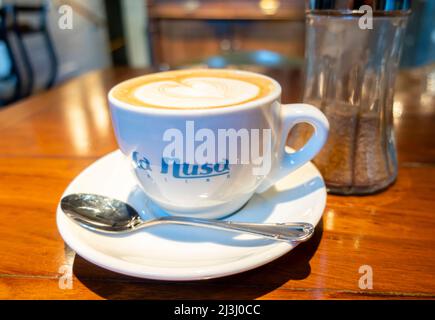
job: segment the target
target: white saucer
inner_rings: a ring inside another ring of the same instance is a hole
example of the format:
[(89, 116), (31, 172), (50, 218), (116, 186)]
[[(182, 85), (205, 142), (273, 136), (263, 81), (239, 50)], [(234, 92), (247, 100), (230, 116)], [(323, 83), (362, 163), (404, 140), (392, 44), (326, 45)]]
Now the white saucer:
[[(169, 225), (158, 226), (127, 235), (107, 236), (86, 230), (72, 222), (58, 207), (57, 214), (57, 223), (59, 231), (65, 242), (82, 257), (95, 264), (112, 271), (136, 277), (165, 280), (199, 280), (225, 276), (238, 273), (258, 267), (278, 258), (293, 249), (295, 245), (229, 232), (193, 227)], [(275, 187), (263, 194), (254, 196), (245, 207), (227, 219), (242, 222), (308, 222), (316, 226), (322, 215), (326, 201), (326, 191), (322, 177), (313, 164), (309, 163), (279, 182)], [(79, 193), (95, 193), (113, 197), (128, 203), (138, 210), (145, 219), (165, 214), (148, 200), (138, 188), (124, 157), (120, 151), (115, 151), (97, 161), (86, 169), (69, 185), (64, 194)]]

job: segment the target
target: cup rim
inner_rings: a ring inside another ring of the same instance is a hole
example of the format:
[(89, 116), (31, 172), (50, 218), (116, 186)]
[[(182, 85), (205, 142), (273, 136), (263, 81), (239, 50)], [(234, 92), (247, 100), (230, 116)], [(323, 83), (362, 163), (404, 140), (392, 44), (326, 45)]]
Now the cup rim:
[(191, 116), (221, 114), (240, 111), (255, 108), (274, 101), (281, 97), (282, 90), (281, 85), (274, 79), (268, 76), (254, 72), (241, 70), (227, 69), (206, 69), (191, 69), (194, 70), (203, 71), (212, 70), (238, 73), (260, 77), (267, 79), (271, 82), (274, 88), (269, 94), (262, 98), (237, 105), (213, 108), (192, 108), (190, 109), (184, 108), (177, 109), (164, 107), (160, 108), (143, 106), (138, 106), (119, 100), (113, 96), (113, 91), (119, 86), (125, 82), (156, 73), (151, 73), (128, 79), (117, 84), (111, 88), (108, 94), (108, 99), (110, 104), (117, 107), (130, 111), (142, 114), (163, 115), (170, 115)]

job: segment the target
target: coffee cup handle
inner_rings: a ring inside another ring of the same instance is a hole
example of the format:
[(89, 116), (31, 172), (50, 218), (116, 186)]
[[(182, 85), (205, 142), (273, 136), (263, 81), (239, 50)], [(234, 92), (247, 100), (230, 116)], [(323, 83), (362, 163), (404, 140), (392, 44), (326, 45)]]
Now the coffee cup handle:
[[(309, 161), (319, 152), (327, 140), (329, 128), (329, 122), (323, 113), (313, 105), (299, 103), (297, 104), (289, 104), (281, 106), (282, 127), (278, 159), (278, 163), (274, 164), (273, 168), (257, 189), (256, 192), (259, 193), (265, 192), (279, 180), (283, 178)], [(307, 143), (300, 149), (292, 153), (287, 152), (285, 149), (288, 135), (294, 126), (299, 123), (307, 123), (314, 127), (314, 133)]]

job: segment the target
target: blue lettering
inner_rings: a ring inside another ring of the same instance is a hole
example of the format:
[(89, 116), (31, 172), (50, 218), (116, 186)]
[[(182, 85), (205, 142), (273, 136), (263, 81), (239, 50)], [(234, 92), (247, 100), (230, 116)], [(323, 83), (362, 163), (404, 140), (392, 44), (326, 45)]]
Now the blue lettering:
[(213, 165), (211, 164), (205, 164), (201, 166), (201, 173), (199, 174), (203, 175), (207, 175), (212, 173), (213, 171)]
[(132, 155), (133, 160), (137, 168), (148, 171), (152, 171), (149, 160), (144, 157), (141, 159), (139, 159), (139, 153), (135, 151)]
[[(196, 176), (198, 175), (198, 171), (199, 167), (198, 165), (190, 165), (186, 163), (184, 163), (183, 166), (183, 173), (185, 176), (189, 176), (191, 175)], [(192, 168), (190, 174), (189, 172), (189, 168)]]
[[(229, 171), (229, 163), (228, 159), (223, 163), (216, 163), (214, 166), (214, 171), (220, 173), (224, 172)], [(220, 166), (223, 165), (221, 170)]]
[(191, 164), (185, 163), (181, 164), (178, 160), (163, 158), (161, 164), (161, 174), (170, 174), (170, 166), (172, 169), (172, 174), (174, 178), (185, 179), (201, 178), (205, 178), (227, 174), (230, 170), (229, 165), (229, 161), (225, 160), (224, 162), (213, 164), (208, 164), (208, 163), (200, 165), (196, 164)]
[(176, 178), (182, 178), (184, 177), (180, 176), (180, 164), (178, 162), (174, 162), (173, 165), (173, 176)]
[(169, 166), (166, 160), (166, 158), (162, 158), (162, 162), (161, 167), (162, 167), (161, 172), (163, 174), (167, 174), (169, 170)]

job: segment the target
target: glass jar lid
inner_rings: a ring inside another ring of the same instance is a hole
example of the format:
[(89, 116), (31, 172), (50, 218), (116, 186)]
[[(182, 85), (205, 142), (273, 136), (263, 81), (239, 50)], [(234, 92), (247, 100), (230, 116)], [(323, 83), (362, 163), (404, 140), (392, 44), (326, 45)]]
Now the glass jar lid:
[(308, 12), (322, 14), (354, 14), (356, 15), (365, 13), (365, 8), (362, 6), (370, 6), (375, 15), (406, 14), (410, 14), (410, 0), (306, 0), (306, 7)]

